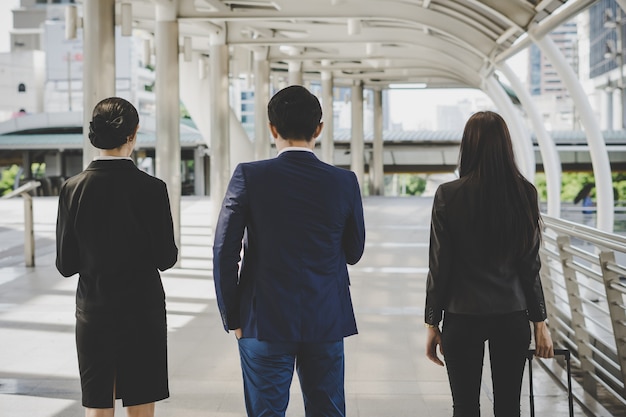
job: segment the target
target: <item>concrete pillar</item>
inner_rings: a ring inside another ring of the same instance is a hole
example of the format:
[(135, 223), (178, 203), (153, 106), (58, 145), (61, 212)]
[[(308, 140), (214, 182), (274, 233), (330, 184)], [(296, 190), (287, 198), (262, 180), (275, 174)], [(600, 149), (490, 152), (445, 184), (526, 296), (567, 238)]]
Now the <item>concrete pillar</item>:
[(384, 195), (384, 172), (383, 137), (383, 121), (382, 98), (382, 89), (377, 88), (373, 92), (374, 100), (373, 104), (374, 122), (373, 150), (372, 155), (372, 161), (370, 167), (370, 177), (372, 192), (373, 195)]
[(554, 217), (560, 217), (560, 212), (561, 204), (560, 200), (561, 188), (561, 162), (554, 142), (547, 131), (543, 123), (543, 118), (534, 101), (522, 83), (507, 63), (503, 63), (499, 68), (507, 78), (525, 110), (533, 126), (537, 139), (546, 177), (547, 189), (547, 214)]
[(35, 109), (34, 109), (36, 113), (43, 113), (44, 111), (45, 92), (46, 74), (46, 53), (43, 51), (33, 51), (34, 76), (35, 88)]
[(597, 200), (597, 228), (612, 233), (614, 225), (614, 201), (610, 163), (604, 139), (587, 97), (575, 73), (551, 38), (547, 36), (535, 42), (552, 64), (565, 84), (574, 102), (580, 116), (581, 123), (586, 134), (595, 180)]
[(176, 243), (180, 249), (180, 215), (181, 181), (180, 126), (179, 46), (178, 42), (179, 34), (175, 2), (163, 2), (156, 5), (155, 41), (156, 59), (155, 91), (156, 101), (156, 122), (155, 175), (166, 183), (169, 195)]
[(252, 142), (234, 110), (231, 107), (229, 119), (230, 120), (229, 127), (229, 150), (230, 148), (229, 166), (233, 170), (240, 163), (254, 161), (255, 157), (254, 143)]
[(254, 51), (254, 89), (255, 123), (255, 160), (268, 159), (270, 155), (271, 144), (270, 139), (267, 112), (267, 105), (270, 99), (270, 87), (269, 83), (270, 65), (268, 59), (268, 48), (263, 46), (262, 50)]
[(333, 100), (333, 87), (334, 81), (332, 71), (322, 71), (321, 74), (322, 96), (322, 120), (324, 124), (322, 132), (321, 142), (322, 160), (327, 163), (333, 165), (334, 163), (334, 123)]
[(91, 144), (88, 137), (89, 125), (95, 105), (104, 98), (115, 96), (115, 0), (101, 0), (97, 1), (83, 1), (83, 119), (83, 167), (87, 166), (99, 152)]
[(303, 85), (302, 61), (288, 61), (288, 65), (289, 85)]
[[(26, 180), (28, 180), (32, 179), (32, 162), (31, 153), (29, 150), (26, 150), (22, 151), (22, 164), (23, 174)], [(19, 181), (19, 177), (15, 180)]]
[(536, 166), (534, 153), (529, 133), (525, 127), (520, 114), (514, 107), (506, 92), (493, 74), (485, 80), (485, 91), (494, 102), (507, 124), (510, 134), (518, 168), (528, 181), (534, 184), (534, 178)]
[(210, 63), (209, 80), (211, 93), (209, 97), (210, 123), (211, 130), (210, 139), (210, 152), (211, 164), (210, 183), (211, 203), (213, 220), (212, 224), (215, 226), (231, 174), (230, 159), (230, 129), (229, 120), (230, 112), (228, 66), (229, 56), (228, 47), (225, 42), (225, 30), (212, 34), (209, 57)]
[(351, 142), (350, 146), (351, 154), (351, 169), (356, 175), (363, 192), (364, 178), (364, 138), (363, 115), (363, 85), (361, 81), (355, 81), (352, 87), (351, 96)]
[(205, 173), (205, 152), (206, 148), (203, 146), (199, 146), (194, 149), (194, 194), (197, 196), (203, 196), (206, 194)]

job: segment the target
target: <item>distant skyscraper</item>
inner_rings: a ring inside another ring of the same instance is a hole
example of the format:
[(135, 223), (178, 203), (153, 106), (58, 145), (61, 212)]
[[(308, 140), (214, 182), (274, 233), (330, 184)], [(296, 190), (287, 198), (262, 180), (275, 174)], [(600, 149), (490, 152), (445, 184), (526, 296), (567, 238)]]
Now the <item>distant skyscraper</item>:
[(616, 21), (618, 10), (620, 14), (622, 38), (623, 40), (625, 34), (624, 25), (626, 18), (615, 0), (600, 0), (589, 8), (590, 75), (591, 78), (599, 77), (617, 68), (617, 54), (624, 52), (616, 51), (617, 41), (617, 32), (612, 24)]
[(620, 130), (626, 128), (626, 102), (623, 90), (624, 82), (623, 64), (624, 60), (624, 46), (626, 15), (614, 0), (600, 0), (590, 7), (588, 12), (589, 44), (589, 77), (596, 89), (603, 95), (601, 115), (603, 128), (611, 130), (616, 129)]
[[(544, 57), (539, 48), (534, 44), (530, 47), (529, 58), (529, 87), (531, 95), (551, 95), (558, 99), (564, 98), (569, 96), (567, 90), (557, 72), (548, 59)], [(575, 21), (570, 21), (560, 26), (548, 35), (555, 43), (559, 48), (576, 73), (578, 66), (577, 26)]]
[[(574, 104), (561, 77), (547, 57), (543, 55), (540, 48), (533, 44), (529, 49), (529, 60), (528, 83), (530, 94), (534, 97), (534, 101), (542, 116), (547, 130), (568, 130), (575, 129), (577, 125)], [(579, 56), (578, 51), (578, 32), (576, 20), (564, 23), (548, 35), (560, 50), (566, 60), (576, 73), (578, 73)]]

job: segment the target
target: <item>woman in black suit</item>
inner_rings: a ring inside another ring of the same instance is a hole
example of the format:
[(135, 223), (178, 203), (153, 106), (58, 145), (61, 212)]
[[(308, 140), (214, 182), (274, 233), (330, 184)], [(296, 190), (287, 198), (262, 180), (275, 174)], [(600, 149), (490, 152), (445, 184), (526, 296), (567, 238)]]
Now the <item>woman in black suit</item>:
[(121, 398), (129, 416), (150, 417), (154, 415), (154, 402), (169, 397), (168, 389), (165, 296), (159, 272), (168, 269), (176, 263), (178, 250), (175, 244), (170, 206), (165, 183), (139, 170), (130, 157), (135, 146), (139, 119), (136, 109), (126, 100), (115, 97), (102, 100), (94, 109), (89, 134), (90, 142), (101, 152), (83, 172), (65, 181), (60, 192), (57, 226), (57, 270), (66, 277), (79, 273), (76, 301), (76, 339), (82, 391), (82, 402), (88, 417), (114, 416), (114, 398)]
[[(426, 350), (428, 358), (437, 364), (444, 365), (436, 352), (438, 344), (445, 359), (454, 403), (454, 416), (480, 416), (479, 399), (485, 340), (489, 342), (489, 349), (493, 384), (495, 416), (520, 416), (520, 397), (522, 377), (531, 336), (529, 321), (533, 322), (537, 357), (553, 357), (552, 341), (545, 323), (546, 309), (539, 273), (540, 217), (536, 188), (522, 176), (516, 166), (509, 132), (504, 120), (497, 114), (489, 111), (474, 113), (465, 126), (460, 149), (459, 179), (443, 184), (438, 189), (433, 202), (425, 316), (425, 324), (428, 329)], [(439, 324), (443, 315), (443, 327), (440, 333)]]

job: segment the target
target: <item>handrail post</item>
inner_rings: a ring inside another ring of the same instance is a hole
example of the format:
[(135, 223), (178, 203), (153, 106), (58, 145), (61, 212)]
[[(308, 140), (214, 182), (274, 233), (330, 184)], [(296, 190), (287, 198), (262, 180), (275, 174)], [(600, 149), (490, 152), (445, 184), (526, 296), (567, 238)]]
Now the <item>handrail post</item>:
[(29, 181), (29, 182), (19, 187), (13, 191), (1, 197), (5, 199), (21, 196), (24, 200), (24, 224), (25, 238), (24, 242), (25, 258), (25, 264), (27, 267), (31, 267), (35, 266), (35, 245), (33, 221), (33, 207), (32, 198), (29, 193), (41, 185), (41, 183), (37, 181)]
[[(615, 264), (615, 255), (613, 251), (602, 251), (599, 256), (602, 274), (611, 321), (616, 347), (618, 360), (620, 367), (622, 377), (622, 381), (626, 381), (626, 312), (623, 307), (624, 301), (624, 296), (620, 291), (614, 288), (614, 285), (620, 285), (619, 275), (607, 268), (607, 264)], [(626, 387), (622, 395), (626, 396)]]
[(575, 270), (568, 266), (568, 263), (573, 262), (573, 255), (565, 251), (565, 248), (571, 246), (571, 244), (569, 236), (557, 236), (557, 242), (569, 304), (571, 315), (571, 324), (575, 334), (578, 355), (583, 373), (583, 384), (584, 390), (595, 398), (597, 397), (597, 383), (591, 375), (595, 372), (593, 365), (589, 359), (592, 358), (593, 353), (589, 345), (590, 344), (589, 335), (585, 329), (585, 317), (583, 311), (583, 306), (580, 297), (580, 291)]
[(32, 198), (29, 193), (20, 193), (24, 201), (24, 215), (25, 237), (24, 246), (25, 260), (25, 264), (27, 267), (31, 267), (35, 266), (35, 248), (33, 210), (33, 205)]
[(546, 304), (551, 307), (547, 309), (549, 327), (553, 330), (552, 334), (555, 344), (561, 342), (561, 338), (556, 331), (558, 328), (562, 327), (559, 320), (557, 319), (556, 308), (556, 300), (554, 292), (554, 287), (552, 275), (550, 271), (549, 263), (550, 261), (548, 256), (542, 251), (540, 251), (540, 257), (542, 265), (540, 271), (540, 275)]

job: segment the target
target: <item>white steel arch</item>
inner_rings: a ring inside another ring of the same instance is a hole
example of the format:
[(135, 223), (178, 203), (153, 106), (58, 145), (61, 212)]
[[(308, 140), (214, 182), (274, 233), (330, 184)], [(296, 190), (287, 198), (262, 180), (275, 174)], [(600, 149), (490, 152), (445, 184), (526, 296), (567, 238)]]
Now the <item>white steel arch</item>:
[(535, 42), (551, 62), (565, 83), (579, 111), (581, 122), (585, 130), (594, 172), (597, 201), (597, 228), (601, 230), (611, 232), (614, 226), (614, 200), (610, 164), (603, 136), (598, 123), (595, 119), (587, 97), (576, 75), (563, 56), (559, 49), (549, 37), (545, 37)]
[(535, 164), (535, 160), (531, 142), (519, 114), (513, 105), (505, 90), (499, 82), (494, 73), (485, 79), (484, 90), (489, 96), (500, 111), (508, 126), (512, 140), (518, 167), (527, 180), (534, 184)]
[[(384, 88), (391, 83), (424, 82), (430, 87), (485, 88), (507, 117), (518, 152), (522, 171), (530, 178), (535, 166), (531, 144), (512, 104), (492, 75), (495, 65), (507, 73), (504, 61), (592, 4), (594, 0), (520, 0), (516, 1), (474, 0), (354, 0), (305, 2), (300, 0), (253, 1), (241, 0), (125, 0), (132, 3), (133, 27), (155, 33), (156, 4), (173, 4), (179, 27), (179, 37), (189, 37), (191, 49), (202, 54), (221, 55), (220, 62), (227, 59), (225, 49), (215, 50), (215, 42), (207, 42), (218, 32), (229, 51), (234, 68), (250, 71), (249, 65), (236, 63), (237, 59), (251, 56), (250, 51), (266, 48), (270, 71), (287, 73), (290, 63), (298, 62), (302, 69), (303, 82), (320, 78), (322, 73), (332, 78), (334, 86), (348, 86), (358, 81), (366, 88)], [(589, 123), (584, 123), (589, 138), (593, 164), (598, 184), (599, 228), (612, 229), (612, 192), (610, 188), (610, 168), (599, 130)], [(558, 158), (545, 157), (554, 150), (545, 145), (549, 142), (538, 117), (534, 123), (549, 182), (549, 212), (558, 211), (558, 185), (554, 180), (560, 170)], [(216, 86), (225, 73), (222, 66), (219, 76), (211, 75), (211, 85)], [(216, 177), (227, 178), (231, 172), (214, 172)], [(214, 93), (223, 96), (225, 88), (222, 84)], [(532, 109), (525, 98), (524, 104), (532, 118)], [(122, 13), (119, 1), (115, 8)], [(513, 85), (515, 80), (507, 76)]]
[(543, 163), (547, 186), (547, 214), (556, 217), (560, 217), (560, 210), (561, 204), (560, 200), (561, 188), (561, 162), (555, 144), (543, 124), (543, 120), (530, 95), (524, 87), (519, 79), (508, 65), (505, 63), (497, 66), (510, 82), (522, 105), (526, 111), (531, 121), (538, 143)]

